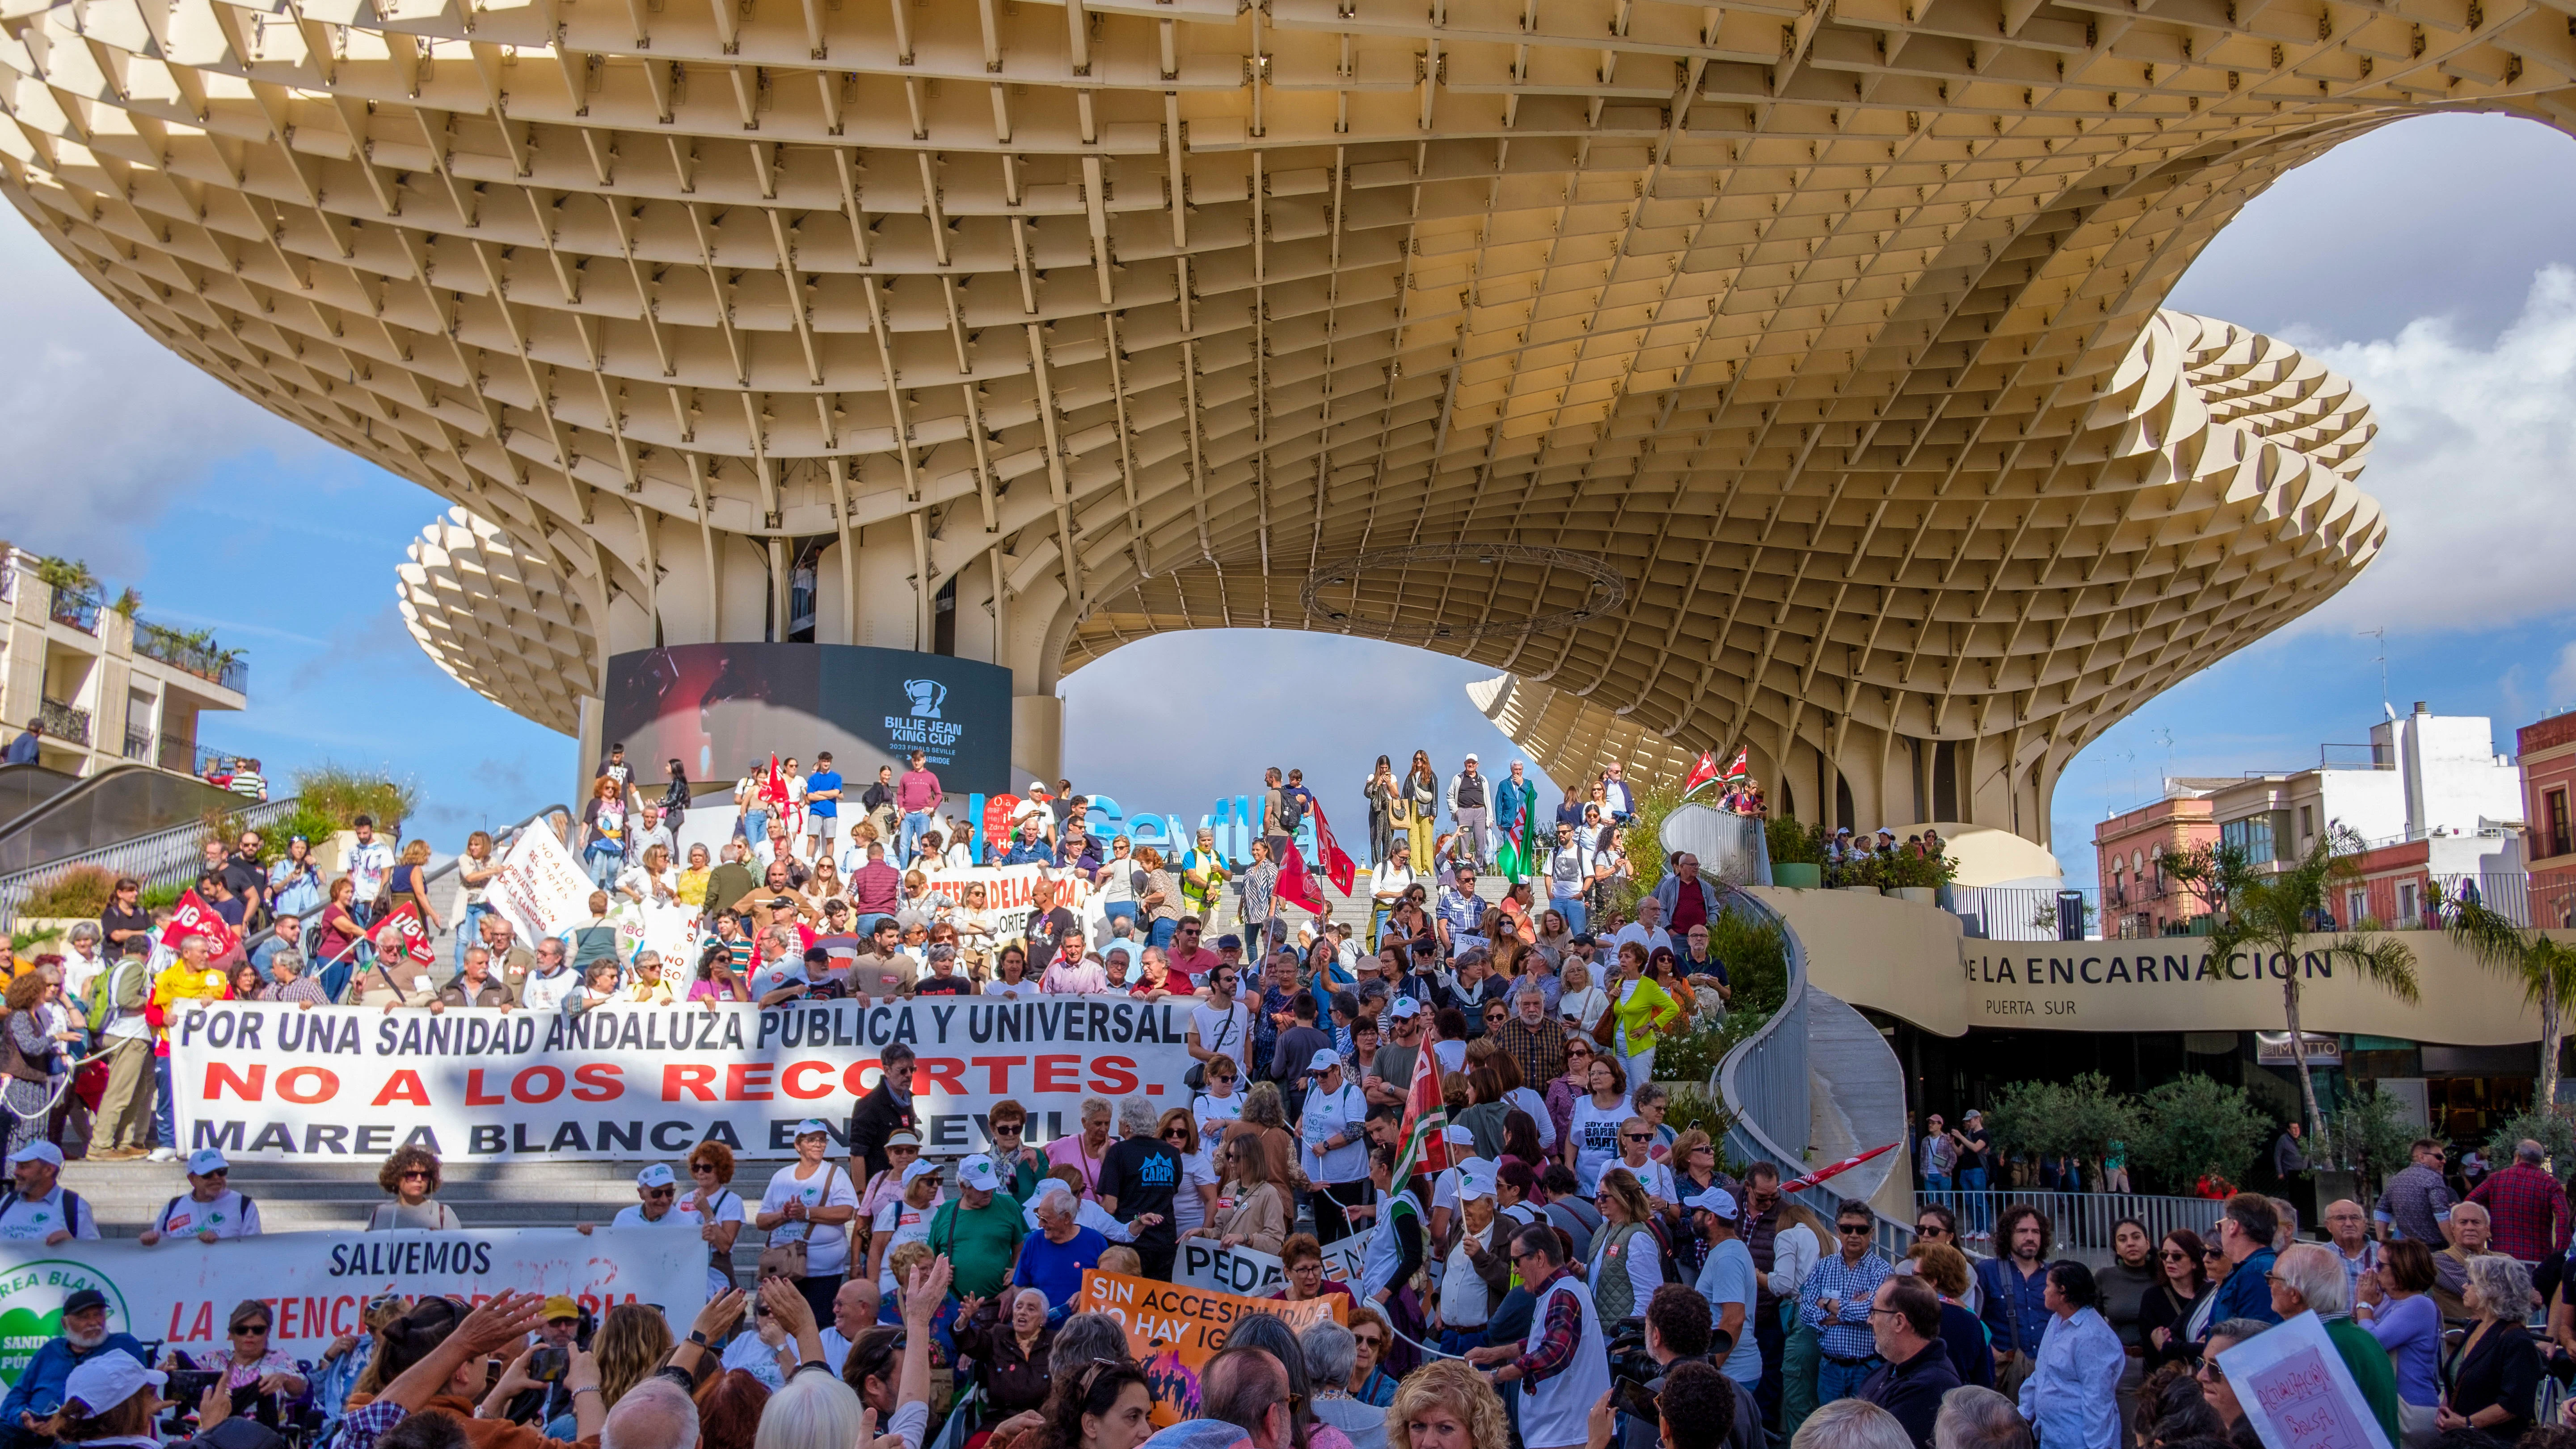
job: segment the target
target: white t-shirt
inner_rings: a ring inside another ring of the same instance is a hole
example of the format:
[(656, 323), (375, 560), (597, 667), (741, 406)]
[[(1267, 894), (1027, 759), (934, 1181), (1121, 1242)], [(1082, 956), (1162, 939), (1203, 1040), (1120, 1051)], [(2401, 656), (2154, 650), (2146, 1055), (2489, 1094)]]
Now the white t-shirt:
[(1622, 1160), (1604, 1164), (1602, 1171), (1606, 1172), (1611, 1167), (1625, 1168), (1636, 1178), (1640, 1186), (1649, 1198), (1672, 1202), (1679, 1202), (1670, 1168), (1666, 1163), (1650, 1160), (1642, 1166), (1632, 1165)]
[(95, 1240), (101, 1236), (87, 1198), (80, 1199), (76, 1211), (67, 1199), (65, 1190), (58, 1183), (53, 1192), (43, 1198), (15, 1197), (0, 1215), (0, 1241), (41, 1241), (55, 1232), (70, 1228), (75, 1238)]
[(783, 1338), (775, 1348), (763, 1341), (756, 1330), (746, 1328), (727, 1345), (721, 1360), (724, 1369), (741, 1369), (749, 1373), (774, 1392), (784, 1387), (785, 1375), (778, 1364), (778, 1355), (783, 1351), (792, 1361), (797, 1351), (793, 1338)]
[[(150, 1028), (144, 1012), (138, 1008), (130, 1013), (111, 1011), (111, 1018), (101, 1034), (106, 1037), (116, 1039), (149, 1039)], [(129, 958), (117, 964), (109, 981), (100, 989), (114, 989), (122, 985), (124, 971), (140, 975), (147, 997), (153, 977), (145, 959)]]
[(1016, 984), (1003, 981), (997, 977), (984, 985), (981, 994), (1015, 1000), (1035, 999), (1042, 995), (1036, 979), (1025, 977)]
[(1191, 1110), (1203, 1138), (1212, 1138), (1240, 1119), (1245, 1097), (1239, 1089), (1223, 1099), (1202, 1093), (1194, 1099)]
[(683, 1192), (672, 1209), (672, 1216), (682, 1219), (690, 1226), (702, 1228), (710, 1223), (749, 1223), (750, 1216), (742, 1198), (728, 1187), (719, 1189), (707, 1215), (700, 1214), (696, 1192)]
[(703, 1226), (697, 1219), (683, 1216), (676, 1204), (658, 1219), (646, 1218), (643, 1204), (639, 1202), (620, 1210), (614, 1217), (611, 1224), (612, 1228), (646, 1227), (666, 1228), (687, 1227), (694, 1230)]
[(750, 977), (752, 999), (756, 1002), (770, 993), (790, 986), (808, 984), (804, 961), (798, 956), (783, 956), (775, 961), (761, 962), (754, 967)]
[(1200, 1186), (1214, 1186), (1218, 1184), (1211, 1153), (1204, 1145), (1200, 1151), (1182, 1156), (1183, 1171), (1180, 1185), (1174, 1200), (1173, 1221), (1176, 1231), (1183, 1232), (1203, 1225), (1205, 1221), (1205, 1203), (1199, 1190)]
[(1578, 1146), (1577, 1174), (1580, 1191), (1588, 1197), (1596, 1193), (1601, 1172), (1620, 1159), (1618, 1136), (1619, 1125), (1635, 1114), (1630, 1104), (1624, 1098), (1606, 1109), (1597, 1107), (1589, 1094), (1575, 1099), (1570, 1123), (1572, 1134)]
[(1229, 1056), (1242, 1068), (1247, 1069), (1250, 1055), (1248, 1034), (1251, 1028), (1251, 1008), (1244, 1002), (1238, 999), (1229, 1010), (1221, 1012), (1203, 1004), (1192, 1009), (1191, 1020), (1197, 1034), (1197, 1044), (1207, 1050)]
[(190, 1192), (167, 1205), (154, 1225), (166, 1237), (191, 1236), (211, 1229), (219, 1240), (259, 1235), (262, 1231), (256, 1203), (245, 1199), (239, 1192), (227, 1189), (212, 1203), (198, 1202)]
[(1588, 1033), (1596, 1023), (1601, 1013), (1609, 1008), (1609, 999), (1599, 986), (1593, 985), (1578, 991), (1567, 991), (1562, 994), (1559, 1004), (1560, 1017), (1573, 1019)]
[(936, 1199), (928, 1208), (918, 1208), (911, 1205), (899, 1194), (881, 1204), (872, 1223), (874, 1236), (890, 1236), (886, 1251), (886, 1261), (880, 1272), (879, 1286), (881, 1293), (890, 1294), (896, 1291), (897, 1286), (891, 1265), (893, 1250), (911, 1242), (927, 1241), (931, 1223), (943, 1199)]
[(108, 965), (103, 957), (88, 957), (75, 950), (68, 952), (63, 962), (62, 1000), (67, 1003), (85, 1003), (90, 1000), (90, 985)]
[(531, 1011), (541, 1013), (552, 1013), (560, 1010), (563, 1002), (582, 988), (582, 975), (568, 968), (551, 976), (532, 971), (525, 979), (523, 987), (523, 1005)]
[(1465, 1071), (1467, 1043), (1463, 1040), (1444, 1040), (1433, 1043), (1434, 1058), (1443, 1074)]
[[(800, 1161), (780, 1169), (773, 1177), (762, 1199), (761, 1210), (764, 1214), (782, 1212), (791, 1199), (803, 1200), (809, 1210), (820, 1207), (858, 1207), (857, 1190), (839, 1164), (827, 1161), (812, 1168), (810, 1176), (800, 1180), (796, 1173), (806, 1165)], [(772, 1242), (808, 1240), (808, 1272), (826, 1277), (848, 1271), (849, 1239), (847, 1225), (793, 1221), (781, 1223), (768, 1234)]]
[(1103, 904), (1132, 904), (1135, 900), (1133, 885), (1134, 874), (1140, 867), (1140, 863), (1132, 856), (1125, 858), (1114, 857), (1104, 862), (1105, 872), (1099, 889), (1098, 898)]
[(1609, 951), (1610, 960), (1616, 960), (1618, 946), (1630, 942), (1639, 943), (1649, 959), (1657, 948), (1672, 949), (1677, 958), (1682, 954), (1682, 948), (1675, 943), (1668, 932), (1659, 927), (1649, 932), (1636, 922), (1630, 922), (1612, 936)]

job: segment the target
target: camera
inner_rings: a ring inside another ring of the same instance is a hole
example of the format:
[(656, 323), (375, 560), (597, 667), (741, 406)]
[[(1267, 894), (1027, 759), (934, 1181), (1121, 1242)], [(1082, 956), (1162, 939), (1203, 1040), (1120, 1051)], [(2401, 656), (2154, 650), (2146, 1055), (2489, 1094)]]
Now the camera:
[(557, 1384), (564, 1379), (569, 1367), (569, 1355), (565, 1349), (551, 1344), (539, 1345), (531, 1354), (528, 1366), (528, 1376), (538, 1383)]
[(164, 1399), (187, 1410), (193, 1410), (209, 1388), (224, 1378), (224, 1371), (175, 1368), (168, 1371), (168, 1381), (161, 1394)]
[(1630, 1317), (1613, 1324), (1607, 1346), (1613, 1383), (1613, 1403), (1629, 1414), (1651, 1421), (1657, 1413), (1656, 1390), (1664, 1375), (1663, 1365), (1658, 1364), (1645, 1345), (1645, 1323), (1643, 1317)]

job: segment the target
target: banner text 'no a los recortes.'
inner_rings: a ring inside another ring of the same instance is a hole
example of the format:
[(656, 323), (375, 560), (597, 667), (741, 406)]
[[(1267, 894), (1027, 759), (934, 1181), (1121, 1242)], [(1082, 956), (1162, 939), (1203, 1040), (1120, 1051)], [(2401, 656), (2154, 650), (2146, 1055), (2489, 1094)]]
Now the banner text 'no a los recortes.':
[(2010, 954), (1980, 950), (1962, 952), (1963, 971), (1974, 996), (1971, 1017), (1986, 1022), (2020, 1019), (2019, 1024), (2071, 1026), (2087, 1014), (2118, 1013), (2124, 1020), (2094, 1024), (2121, 1029), (2140, 1029), (2133, 1017), (2138, 1010), (2172, 1003), (2203, 1007), (2208, 1002), (2166, 1003), (2155, 999), (2159, 991), (2225, 993), (2233, 982), (2260, 991), (2265, 1002), (2277, 1007), (2279, 987), (2295, 970), (2303, 981), (2330, 982), (2335, 979), (2332, 961), (2319, 953), (2302, 953), (2295, 965), (2286, 953), (2238, 952), (2219, 962), (2208, 951), (2160, 952), (2150, 949), (2099, 949), (2128, 943), (2069, 942), (2065, 946), (2089, 948), (2072, 955)]
[(854, 1099), (877, 1086), (881, 1050), (899, 1042), (916, 1052), (915, 1097), (928, 1153), (949, 1157), (988, 1148), (991, 1105), (1013, 1098), (1030, 1112), (1033, 1141), (1077, 1130), (1082, 1099), (1139, 1093), (1183, 1102), (1188, 1003), (1071, 996), (1024, 1002), (945, 998), (873, 1004), (857, 1000), (788, 1008), (613, 1006), (568, 1018), (484, 1009), (383, 1012), (238, 1001), (186, 1011), (171, 1024), (172, 1066), (181, 1140), (191, 1149), (212, 1145), (237, 1158), (371, 1157), (416, 1142), (452, 1159), (612, 1159), (683, 1154), (699, 1141), (716, 1140), (749, 1157), (792, 1157), (794, 1125), (809, 1116), (831, 1124), (836, 1140)]

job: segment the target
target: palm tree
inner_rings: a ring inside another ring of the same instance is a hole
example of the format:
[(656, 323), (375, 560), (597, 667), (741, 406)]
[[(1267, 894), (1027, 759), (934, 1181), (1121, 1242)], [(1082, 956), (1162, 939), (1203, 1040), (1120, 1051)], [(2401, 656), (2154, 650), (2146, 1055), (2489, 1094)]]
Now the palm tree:
[(2576, 947), (2556, 941), (2536, 929), (2527, 929), (2476, 899), (2461, 899), (2445, 907), (2445, 932), (2483, 964), (2521, 982), (2527, 1003), (2536, 1006), (2540, 1017), (2541, 1051), (2538, 1098), (2544, 1112), (2556, 1103), (2562, 1003), (2576, 999)]
[(2271, 874), (2238, 874), (2214, 903), (2219, 908), (2209, 938), (2212, 963), (2224, 963), (2239, 950), (2252, 946), (2260, 956), (2277, 954), (2285, 963), (2284, 1009), (2310, 1134), (2323, 1143), (2325, 1125), (2306, 1056), (2299, 1012), (2303, 956), (2318, 956), (2329, 969), (2341, 964), (2411, 1006), (2420, 1000), (2413, 951), (2397, 939), (2376, 933), (2348, 933), (2321, 944), (2301, 945), (2317, 923), (2331, 917), (2330, 892), (2361, 877), (2357, 858), (2366, 847), (2356, 832), (2336, 820), (2309, 851)]

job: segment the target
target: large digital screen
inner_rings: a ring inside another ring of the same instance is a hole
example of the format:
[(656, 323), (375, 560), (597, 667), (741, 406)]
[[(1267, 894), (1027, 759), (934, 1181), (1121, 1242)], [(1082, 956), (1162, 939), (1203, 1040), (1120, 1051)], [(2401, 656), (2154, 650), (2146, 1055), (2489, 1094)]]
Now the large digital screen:
[(623, 742), (643, 779), (659, 778), (664, 760), (680, 759), (694, 782), (736, 780), (772, 756), (795, 757), (809, 771), (817, 754), (829, 750), (855, 795), (883, 763), (903, 771), (909, 751), (921, 748), (949, 793), (1004, 792), (1010, 785), (1011, 677), (1006, 668), (942, 655), (841, 645), (716, 643), (633, 651), (610, 658), (604, 704), (604, 743)]

